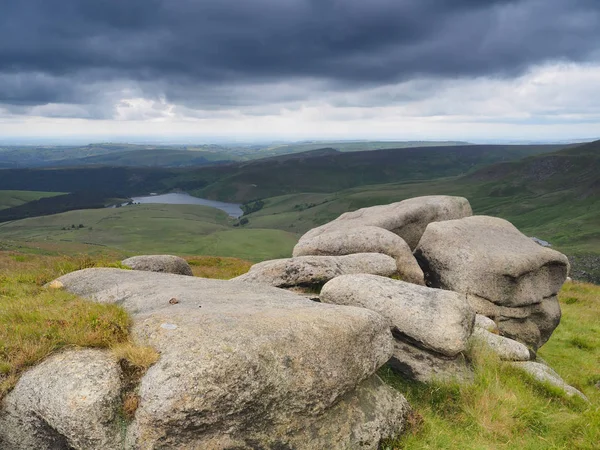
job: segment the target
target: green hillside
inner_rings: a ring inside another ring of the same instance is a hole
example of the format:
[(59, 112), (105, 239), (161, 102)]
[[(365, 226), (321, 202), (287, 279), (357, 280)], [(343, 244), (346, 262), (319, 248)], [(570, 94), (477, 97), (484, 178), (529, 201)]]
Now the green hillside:
[(242, 202), (254, 199), (304, 192), (334, 192), (358, 186), (394, 182), (433, 179), (443, 177), (463, 175), (483, 166), (497, 162), (517, 160), (523, 157), (557, 150), (561, 146), (536, 146), (471, 145), (465, 146), (390, 149), (384, 150), (343, 153), (334, 151), (314, 153), (310, 152), (296, 155), (292, 158), (276, 157), (248, 163), (187, 172), (164, 181), (164, 185), (174, 187), (183, 183), (193, 188), (195, 183), (202, 186), (190, 191), (194, 195), (226, 201)]
[(22, 191), (4, 190), (5, 191), (0, 190), (0, 210), (19, 206), (38, 199), (56, 196), (62, 194), (57, 192)]
[(193, 205), (167, 205), (145, 204), (124, 207), (74, 211), (48, 216), (32, 218), (0, 224), (0, 241), (24, 243), (82, 244), (105, 247), (131, 253), (172, 253), (186, 255), (234, 256), (255, 261), (289, 256), (298, 236), (281, 230), (244, 229), (233, 226), (233, 221), (222, 211), (208, 207)]
[[(363, 207), (394, 202), (416, 196), (439, 194), (460, 195), (469, 199), (476, 214), (487, 214), (507, 218), (525, 233), (551, 242), (554, 247), (572, 257), (577, 275), (589, 280), (600, 280), (600, 174), (600, 141), (482, 167), (485, 162), (511, 159), (541, 151), (539, 147), (474, 146), (419, 149), (400, 149), (369, 152), (341, 153), (329, 148), (301, 154), (284, 155), (260, 161), (201, 169), (184, 170), (121, 168), (8, 171), (14, 183), (26, 178), (41, 185), (65, 187), (82, 183), (99, 190), (110, 178), (112, 187), (124, 190), (150, 190), (159, 185), (166, 189), (177, 188), (190, 191), (199, 196), (214, 197), (226, 200), (262, 198), (261, 202), (250, 202), (247, 206), (253, 211), (246, 215), (243, 226), (236, 226), (223, 212), (194, 206), (143, 205), (119, 210), (74, 211), (42, 218), (22, 220), (0, 225), (0, 239), (73, 243), (90, 243), (132, 252), (167, 252), (235, 256), (256, 260), (289, 256), (296, 238), (309, 229), (333, 219), (343, 213)], [(84, 229), (61, 229), (82, 223)], [(1, 178), (0, 184), (12, 182), (7, 178)], [(189, 189), (204, 183), (203, 189)]]

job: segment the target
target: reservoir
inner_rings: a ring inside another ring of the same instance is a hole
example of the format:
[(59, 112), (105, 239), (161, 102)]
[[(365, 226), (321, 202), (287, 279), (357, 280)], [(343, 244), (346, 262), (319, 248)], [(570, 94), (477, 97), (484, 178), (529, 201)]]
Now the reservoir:
[(146, 204), (150, 203), (157, 204), (183, 204), (202, 205), (217, 208), (225, 212), (231, 217), (238, 218), (243, 214), (239, 204), (228, 203), (205, 199), (195, 197), (185, 193), (168, 193), (170, 194), (154, 195), (139, 197), (131, 197), (134, 203)]

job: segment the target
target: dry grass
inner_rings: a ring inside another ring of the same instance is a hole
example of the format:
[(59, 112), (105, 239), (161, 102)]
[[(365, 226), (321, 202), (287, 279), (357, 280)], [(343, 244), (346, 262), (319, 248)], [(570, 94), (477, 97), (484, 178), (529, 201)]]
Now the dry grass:
[(200, 277), (206, 278), (229, 279), (236, 277), (248, 272), (253, 263), (239, 258), (206, 256), (187, 257), (186, 258), (192, 269), (194, 275)]
[(75, 270), (97, 266), (115, 265), (107, 261), (95, 260), (88, 256), (70, 257), (55, 257), (35, 255), (25, 255), (12, 252), (0, 252), (0, 399), (15, 385), (22, 372), (54, 352), (70, 346), (122, 349), (127, 343), (128, 349), (124, 357), (133, 359), (132, 365), (147, 367), (153, 356), (151, 351), (144, 347), (137, 348), (129, 343), (130, 318), (124, 310), (115, 305), (99, 304), (83, 300), (60, 289), (44, 288), (45, 284), (59, 276)]

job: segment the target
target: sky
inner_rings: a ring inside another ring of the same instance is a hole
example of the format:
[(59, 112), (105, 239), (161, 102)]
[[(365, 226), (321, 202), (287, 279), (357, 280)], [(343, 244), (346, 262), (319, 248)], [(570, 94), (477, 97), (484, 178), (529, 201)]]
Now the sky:
[(558, 141), (600, 138), (600, 0), (17, 0), (0, 0), (0, 139), (97, 140), (216, 141), (338, 139), (512, 141)]

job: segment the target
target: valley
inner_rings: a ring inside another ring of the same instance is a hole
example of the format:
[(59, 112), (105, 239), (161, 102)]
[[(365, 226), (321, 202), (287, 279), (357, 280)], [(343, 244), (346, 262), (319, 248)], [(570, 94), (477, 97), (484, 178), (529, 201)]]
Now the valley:
[[(575, 275), (590, 282), (599, 280), (600, 219), (600, 141), (556, 150), (554, 146), (465, 146), (393, 149), (343, 153), (331, 149), (319, 150), (230, 165), (188, 169), (107, 167), (5, 170), (0, 180), (0, 187), (18, 189), (28, 186), (41, 190), (74, 192), (70, 194), (20, 193), (22, 199), (0, 211), (0, 240), (7, 242), (58, 242), (107, 247), (130, 253), (156, 253), (167, 252), (190, 255), (236, 256), (254, 261), (290, 256), (292, 246), (301, 234), (346, 212), (369, 206), (400, 201), (410, 197), (439, 194), (465, 196), (471, 203), (475, 214), (494, 215), (509, 220), (525, 233), (550, 242), (554, 248), (571, 256)], [(186, 190), (196, 196), (230, 202), (244, 202), (244, 214), (238, 221), (215, 209), (189, 205), (134, 205), (112, 210), (101, 209), (111, 199), (122, 199), (149, 192), (168, 192), (174, 189)], [(0, 191), (7, 200), (13, 193)]]

